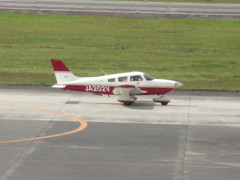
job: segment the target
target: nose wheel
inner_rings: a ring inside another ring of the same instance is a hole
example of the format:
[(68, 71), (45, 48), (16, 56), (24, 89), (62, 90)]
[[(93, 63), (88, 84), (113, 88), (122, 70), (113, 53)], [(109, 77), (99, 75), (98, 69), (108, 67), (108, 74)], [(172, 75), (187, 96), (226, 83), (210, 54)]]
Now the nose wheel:
[(163, 106), (169, 105), (168, 104), (170, 101), (170, 99), (165, 97), (162, 95), (154, 98), (153, 97), (153, 102), (161, 103)]

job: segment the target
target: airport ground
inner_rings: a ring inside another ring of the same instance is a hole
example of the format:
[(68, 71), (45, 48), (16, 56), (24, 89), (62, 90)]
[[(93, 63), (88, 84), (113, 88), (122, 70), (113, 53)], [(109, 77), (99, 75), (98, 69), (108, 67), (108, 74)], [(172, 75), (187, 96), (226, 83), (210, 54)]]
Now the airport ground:
[[(200, 180), (204, 179), (233, 180), (240, 179), (240, 157), (239, 153), (240, 147), (240, 96), (239, 92), (224, 93), (218, 92), (200, 92), (200, 96), (195, 96), (195, 92), (174, 92), (168, 96), (173, 100), (168, 106), (162, 106), (151, 101), (147, 96), (142, 96), (133, 106), (125, 106), (118, 103), (115, 97), (98, 96), (73, 92), (64, 92), (44, 87), (0, 86), (0, 93), (0, 180), (41, 180), (45, 179), (58, 180), (64, 179), (103, 180), (118, 180), (122, 179), (141, 180), (160, 180)], [(33, 51), (29, 46), (15, 44), (7, 38), (7, 43), (3, 43), (2, 48), (6, 54), (10, 48), (12, 55), (16, 54), (19, 59), (15, 58), (9, 59), (10, 55), (7, 55), (7, 61), (2, 58), (3, 62), (11, 62), (15, 59), (22, 63), (24, 58), (28, 63), (30, 58), (34, 58), (39, 56), (28, 56), (20, 54), (20, 52)], [(73, 53), (66, 53), (62, 47), (50, 45), (51, 46), (40, 46), (40, 49), (49, 49), (59, 56), (58, 48), (64, 55)], [(39, 51), (39, 46), (33, 46), (39, 54), (45, 55), (44, 59), (48, 62), (52, 54), (47, 56), (45, 51)], [(230, 56), (239, 48), (232, 48), (227, 55), (227, 60), (237, 58)], [(224, 30), (219, 30), (220, 34), (228, 34), (227, 26), (219, 26)], [(40, 9), (34, 9), (22, 9), (24, 11), (45, 13)], [(208, 53), (220, 52), (214, 45), (214, 49), (206, 48)], [(172, 10), (167, 7), (167, 16), (175, 15)], [(125, 46), (116, 45), (115, 50), (125, 50)], [(202, 15), (190, 15), (190, 17), (209, 17), (206, 13)], [(196, 50), (184, 46), (184, 50), (188, 53)], [(221, 35), (221, 44), (229, 47), (226, 42)], [(231, 18), (239, 18), (239, 15), (226, 14)], [(144, 14), (134, 10), (134, 17)], [(210, 67), (212, 72), (214, 67), (219, 68), (215, 63)], [(232, 76), (239, 79), (238, 72)], [(12, 79), (11, 72), (5, 76)], [(16, 3), (13, 1), (4, 1), (3, 3)], [(31, 63), (31, 67), (36, 67), (39, 73), (39, 68)], [(39, 3), (39, 1), (28, 1), (32, 3)], [(15, 48), (21, 46), (18, 53)], [(9, 67), (12, 71), (12, 64), (3, 68)], [(17, 74), (20, 79), (26, 79)], [(8, 26), (5, 32), (9, 32)], [(26, 71), (20, 68), (22, 73)], [(225, 72), (227, 67), (223, 66)], [(2, 34), (6, 37), (13, 37)], [(212, 18), (216, 16), (210, 14)], [(235, 28), (232, 32), (237, 32)], [(168, 33), (173, 31), (163, 31)], [(43, 63), (45, 68), (47, 63)], [(237, 39), (232, 37), (233, 41)]]
[[(0, 135), (1, 139), (0, 150), (0, 180), (17, 180), (44, 179), (59, 180), (63, 179), (106, 180), (134, 179), (167, 180), (200, 180), (204, 179), (235, 180), (240, 178), (240, 157), (239, 153), (240, 147), (240, 99), (239, 92), (228, 93), (200, 92), (200, 96), (195, 96), (195, 92), (174, 92), (168, 95), (172, 101), (168, 106), (162, 106), (151, 101), (151, 97), (140, 96), (139, 101), (131, 106), (124, 106), (117, 102), (115, 97), (99, 96), (74, 92), (65, 92), (43, 87), (1, 86), (0, 91)], [(85, 121), (88, 125), (85, 129), (62, 136), (29, 141), (23, 141), (4, 143), (4, 141), (26, 139), (52, 135), (71, 131), (79, 127), (79, 122), (68, 117), (47, 112), (37, 111), (38, 109), (71, 115), (82, 120), (82, 127)], [(21, 107), (36, 108), (36, 109), (25, 109)]]

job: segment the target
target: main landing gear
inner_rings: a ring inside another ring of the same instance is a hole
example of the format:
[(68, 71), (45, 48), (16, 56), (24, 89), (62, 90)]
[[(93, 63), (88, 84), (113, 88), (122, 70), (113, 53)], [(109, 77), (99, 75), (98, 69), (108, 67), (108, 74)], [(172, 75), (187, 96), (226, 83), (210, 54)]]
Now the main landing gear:
[(134, 103), (137, 99), (137, 97), (133, 96), (129, 96), (131, 97), (120, 97), (119, 96), (118, 101), (124, 104), (125, 105), (129, 106)]
[[(135, 96), (131, 96), (127, 97), (120, 96), (117, 100), (127, 106), (129, 106), (134, 103), (137, 99)], [(153, 102), (160, 103), (164, 106), (168, 105), (168, 104), (170, 101), (170, 99), (166, 97), (165, 97), (162, 95), (159, 96), (154, 98), (153, 97)]]
[(170, 102), (170, 99), (165, 97), (162, 95), (159, 96), (154, 98), (153, 97), (153, 102), (161, 103), (164, 107), (165, 106)]

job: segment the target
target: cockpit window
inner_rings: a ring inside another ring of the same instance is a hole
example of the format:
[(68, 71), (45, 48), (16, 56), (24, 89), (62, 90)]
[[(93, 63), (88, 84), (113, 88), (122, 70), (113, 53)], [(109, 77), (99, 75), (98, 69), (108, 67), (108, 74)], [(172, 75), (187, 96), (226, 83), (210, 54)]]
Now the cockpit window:
[(136, 75), (134, 76), (130, 76), (130, 81), (142, 81), (143, 79), (140, 75)]
[(151, 81), (151, 80), (155, 79), (155, 78), (147, 74), (144, 74), (144, 76), (147, 81)]

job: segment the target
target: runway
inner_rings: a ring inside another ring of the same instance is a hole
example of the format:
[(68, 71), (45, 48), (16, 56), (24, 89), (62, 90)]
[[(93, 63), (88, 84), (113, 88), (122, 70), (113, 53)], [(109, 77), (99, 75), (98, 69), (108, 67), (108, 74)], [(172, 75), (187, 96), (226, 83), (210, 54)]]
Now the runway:
[(106, 16), (111, 16), (134, 17), (151, 17), (174, 18), (201, 18), (224, 19), (240, 19), (240, 4), (214, 4), (206, 3), (208, 4), (200, 3), (176, 3), (152, 2), (144, 1), (146, 2), (116, 1), (108, 1), (94, 0), (96, 1), (88, 0), (90, 1), (82, 0), (73, 0), (69, 1), (65, 0), (27, 0), (23, 1), (11, 0), (0, 0), (0, 11), (18, 11), (29, 13), (51, 13), (70, 14), (83, 15)]
[[(76, 119), (72, 119), (67, 116), (75, 117), (89, 124), (80, 131), (61, 136), (7, 143), (0, 143), (0, 180), (35, 180), (49, 179), (53, 180), (70, 179), (82, 179), (87, 180), (112, 179), (116, 180), (129, 179), (137, 180), (141, 179), (162, 180), (187, 180), (191, 179), (198, 180), (206, 179), (231, 180), (240, 179), (240, 157), (239, 153), (240, 145), (240, 98), (239, 93), (222, 94), (218, 95), (201, 92), (199, 96), (194, 96), (194, 92), (174, 92), (169, 95), (172, 101), (168, 106), (162, 106), (154, 103), (146, 96), (139, 97), (139, 101), (131, 106), (125, 106), (118, 103), (115, 97), (99, 96), (74, 92), (65, 92), (43, 87), (1, 86), (0, 91), (0, 141), (18, 140), (48, 136), (71, 131), (79, 127), (79, 123)], [(80, 122), (80, 127), (85, 123)], [(49, 113), (48, 111), (57, 113)], [(40, 111), (35, 109), (45, 110)], [(69, 116), (60, 115), (65, 114)]]

